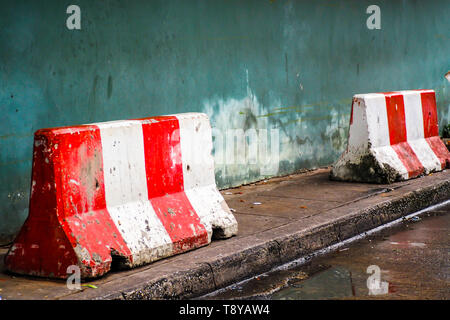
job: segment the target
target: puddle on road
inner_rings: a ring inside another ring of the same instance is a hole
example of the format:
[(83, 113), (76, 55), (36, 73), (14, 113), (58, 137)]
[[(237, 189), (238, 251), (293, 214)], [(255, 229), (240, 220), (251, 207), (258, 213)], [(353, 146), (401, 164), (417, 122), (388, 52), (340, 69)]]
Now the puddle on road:
[[(285, 300), (336, 299), (450, 299), (450, 263), (448, 257), (450, 250), (450, 206), (446, 206), (414, 218), (353, 243), (320, 257), (316, 257), (304, 264), (285, 270), (276, 270), (244, 282), (239, 283), (200, 299), (262, 299)], [(378, 266), (380, 271), (380, 281), (385, 284), (385, 291), (375, 295), (368, 292), (367, 280), (374, 274), (366, 272), (369, 266)]]
[(352, 283), (352, 276), (351, 272), (341, 267), (333, 267), (325, 271), (320, 272), (314, 276), (301, 282), (296, 282), (272, 295), (271, 299), (278, 300), (295, 300), (318, 299), (332, 299), (344, 297), (354, 296), (354, 287)]

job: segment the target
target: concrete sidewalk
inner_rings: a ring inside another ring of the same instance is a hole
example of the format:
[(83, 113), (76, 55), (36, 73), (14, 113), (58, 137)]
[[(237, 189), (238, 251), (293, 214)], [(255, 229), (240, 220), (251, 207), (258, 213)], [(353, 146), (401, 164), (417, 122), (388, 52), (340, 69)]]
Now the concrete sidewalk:
[(151, 299), (192, 298), (266, 271), (272, 268), (361, 233), (393, 220), (431, 205), (450, 199), (450, 170), (411, 180), (387, 185), (337, 182), (328, 180), (329, 169), (319, 169), (314, 171), (269, 180), (237, 188), (221, 191), (229, 206), (234, 212), (239, 224), (239, 234), (231, 239), (214, 241), (208, 246), (131, 270), (112, 272), (101, 278), (91, 282), (97, 289), (83, 286), (81, 292), (67, 289), (65, 282), (6, 274), (2, 262), (7, 248), (0, 249), (0, 295), (4, 299)]

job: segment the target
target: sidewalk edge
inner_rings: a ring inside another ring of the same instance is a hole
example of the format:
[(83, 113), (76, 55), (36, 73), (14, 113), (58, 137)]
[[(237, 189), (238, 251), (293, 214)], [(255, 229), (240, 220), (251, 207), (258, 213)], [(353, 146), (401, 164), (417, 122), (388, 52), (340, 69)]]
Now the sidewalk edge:
[(450, 180), (445, 180), (438, 183), (417, 188), (382, 202), (376, 203), (361, 209), (366, 204), (370, 204), (369, 198), (339, 208), (339, 210), (349, 210), (349, 213), (339, 218), (305, 229), (281, 235), (231, 254), (205, 262), (199, 262), (196, 267), (174, 273), (167, 277), (162, 277), (115, 290), (106, 290), (102, 293), (98, 292), (93, 296), (71, 295), (60, 298), (65, 299), (186, 299), (198, 297), (231, 284), (268, 271), (280, 265), (311, 254), (316, 251), (350, 238), (427, 207), (450, 199)]

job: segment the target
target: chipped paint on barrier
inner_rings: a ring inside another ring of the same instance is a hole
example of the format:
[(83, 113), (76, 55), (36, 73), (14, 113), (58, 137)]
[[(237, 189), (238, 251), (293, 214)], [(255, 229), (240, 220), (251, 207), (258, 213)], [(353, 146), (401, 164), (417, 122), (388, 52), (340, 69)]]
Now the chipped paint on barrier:
[(30, 214), (4, 261), (7, 269), (17, 273), (51, 277), (66, 278), (67, 267), (74, 264), (80, 266), (82, 278), (101, 276), (110, 270), (112, 261), (116, 258), (121, 267), (134, 267), (208, 244), (213, 236), (227, 238), (237, 234), (237, 223), (215, 184), (213, 160), (211, 154), (212, 141), (209, 120), (205, 114), (191, 113), (134, 120), (109, 122), (73, 127), (40, 130), (36, 132)]

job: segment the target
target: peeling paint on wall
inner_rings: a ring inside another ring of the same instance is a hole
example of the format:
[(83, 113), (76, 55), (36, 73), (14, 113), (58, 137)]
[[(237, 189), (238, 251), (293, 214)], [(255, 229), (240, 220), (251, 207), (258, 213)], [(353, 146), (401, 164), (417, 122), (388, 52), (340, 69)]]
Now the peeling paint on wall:
[[(348, 127), (349, 115), (340, 113), (337, 108), (332, 107), (327, 116), (311, 117), (309, 107), (319, 107), (328, 103), (319, 103), (293, 107), (283, 107), (280, 100), (276, 99), (270, 103), (270, 108), (262, 105), (250, 87), (248, 70), (246, 70), (247, 95), (240, 99), (232, 98), (225, 99), (221, 98), (203, 100), (203, 110), (210, 118), (213, 129), (216, 176), (219, 186), (228, 187), (263, 179), (272, 176), (286, 174), (305, 167), (297, 162), (316, 164), (330, 157), (330, 154), (340, 154), (345, 147)], [(256, 162), (253, 157), (252, 148), (258, 148)], [(253, 133), (258, 141), (255, 147), (255, 141), (247, 138)]]
[[(247, 95), (240, 99), (231, 98), (225, 99), (219, 98), (203, 100), (203, 112), (209, 116), (213, 130), (213, 151), (215, 162), (216, 180), (220, 186), (227, 186), (236, 185), (237, 180), (240, 184), (261, 178), (261, 167), (266, 166), (271, 164), (277, 166), (278, 162), (276, 158), (268, 156), (268, 153), (275, 152), (278, 158), (277, 146), (271, 144), (274, 142), (270, 138), (270, 129), (277, 129), (272, 127), (267, 118), (259, 118), (260, 115), (266, 113), (267, 109), (259, 103), (258, 99), (249, 86), (248, 75), (248, 71), (246, 69)], [(265, 134), (267, 143), (265, 153), (260, 157), (261, 152), (254, 152), (254, 148), (261, 147), (260, 140), (264, 139), (263, 134)], [(252, 134), (257, 136), (250, 137)]]

